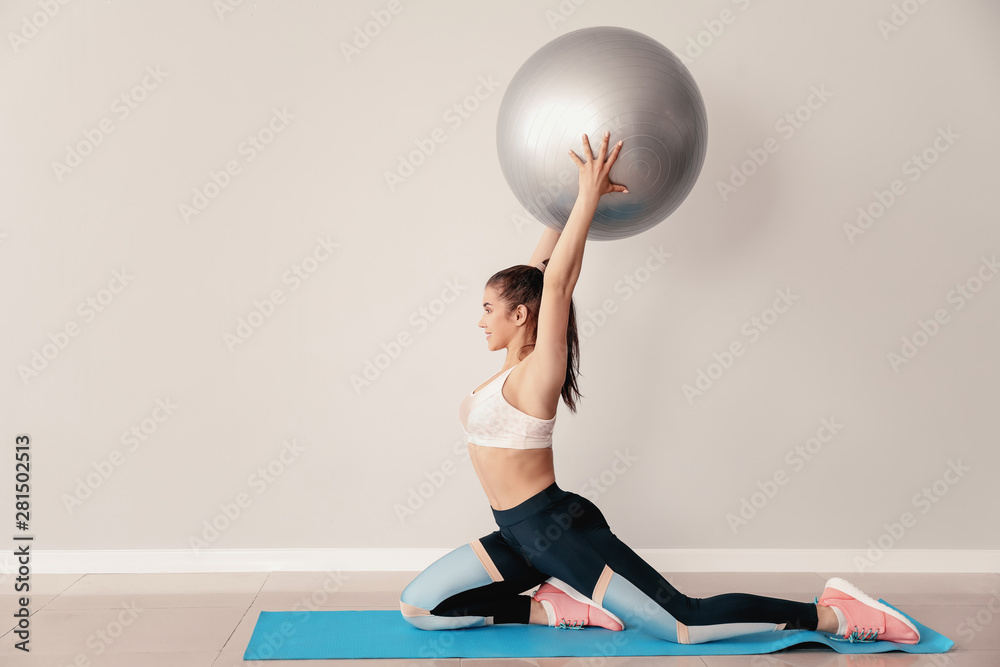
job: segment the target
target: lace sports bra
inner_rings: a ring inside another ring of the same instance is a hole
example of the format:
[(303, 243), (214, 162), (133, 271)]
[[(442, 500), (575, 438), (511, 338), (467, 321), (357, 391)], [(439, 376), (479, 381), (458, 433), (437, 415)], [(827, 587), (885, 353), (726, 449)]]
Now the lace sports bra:
[(538, 449), (552, 447), (552, 433), (556, 418), (542, 419), (527, 414), (515, 408), (503, 397), (502, 389), (509, 372), (517, 366), (513, 366), (477, 392), (474, 391), (465, 397), (460, 406), (459, 417), (470, 443), (484, 446), (517, 449)]

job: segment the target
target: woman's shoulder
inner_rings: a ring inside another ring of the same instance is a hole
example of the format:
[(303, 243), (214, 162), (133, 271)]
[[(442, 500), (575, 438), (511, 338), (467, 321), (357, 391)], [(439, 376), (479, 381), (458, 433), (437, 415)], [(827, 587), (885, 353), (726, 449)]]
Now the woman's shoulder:
[(503, 386), (503, 393), (506, 400), (515, 408), (529, 415), (544, 419), (549, 419), (554, 416), (556, 411), (561, 394), (561, 385), (555, 389), (546, 387), (544, 383), (540, 382), (535, 372), (536, 368), (532, 362), (532, 355), (530, 354), (512, 368)]

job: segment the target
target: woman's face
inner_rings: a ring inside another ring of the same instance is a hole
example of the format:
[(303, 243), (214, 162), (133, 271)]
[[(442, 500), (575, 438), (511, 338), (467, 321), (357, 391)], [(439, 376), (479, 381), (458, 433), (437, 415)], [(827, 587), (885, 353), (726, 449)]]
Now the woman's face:
[(489, 350), (493, 351), (506, 348), (518, 333), (519, 326), (517, 318), (517, 311), (512, 312), (508, 317), (506, 311), (507, 305), (501, 301), (496, 291), (492, 287), (487, 287), (484, 292), (483, 315), (477, 325), (485, 330)]

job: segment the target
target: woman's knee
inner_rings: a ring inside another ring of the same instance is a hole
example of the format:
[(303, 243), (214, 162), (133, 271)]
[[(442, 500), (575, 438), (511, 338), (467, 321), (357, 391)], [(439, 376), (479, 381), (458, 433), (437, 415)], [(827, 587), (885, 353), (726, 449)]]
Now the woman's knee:
[(436, 579), (435, 573), (428, 568), (408, 584), (400, 594), (400, 609), (403, 616), (412, 623), (414, 619), (431, 615), (431, 611), (444, 599), (445, 595)]
[(422, 616), (430, 615), (430, 608), (436, 605), (429, 605), (428, 601), (420, 595), (420, 587), (414, 587), (415, 579), (402, 592), (400, 596), (400, 609), (403, 616), (407, 621), (416, 624), (413, 620)]
[(420, 630), (440, 630), (461, 629), (486, 625), (486, 618), (478, 616), (443, 616), (434, 614), (433, 610), (440, 602), (437, 596), (427, 597), (427, 592), (432, 589), (414, 585), (415, 581), (405, 588), (400, 597), (400, 608), (402, 616), (409, 623)]

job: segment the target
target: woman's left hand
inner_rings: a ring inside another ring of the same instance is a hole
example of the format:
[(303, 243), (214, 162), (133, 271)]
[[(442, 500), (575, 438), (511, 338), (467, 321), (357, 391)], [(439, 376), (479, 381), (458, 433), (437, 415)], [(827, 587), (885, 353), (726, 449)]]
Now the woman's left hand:
[(622, 146), (623, 142), (619, 141), (608, 156), (608, 149), (610, 133), (606, 132), (602, 140), (598, 155), (594, 157), (588, 136), (584, 133), (583, 138), (584, 153), (591, 157), (589, 161), (584, 161), (571, 150), (569, 151), (571, 158), (577, 165), (580, 171), (579, 188), (579, 196), (594, 195), (598, 199), (605, 194), (615, 192), (629, 193), (625, 186), (611, 183), (609, 177), (610, 170), (616, 160)]

